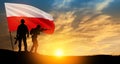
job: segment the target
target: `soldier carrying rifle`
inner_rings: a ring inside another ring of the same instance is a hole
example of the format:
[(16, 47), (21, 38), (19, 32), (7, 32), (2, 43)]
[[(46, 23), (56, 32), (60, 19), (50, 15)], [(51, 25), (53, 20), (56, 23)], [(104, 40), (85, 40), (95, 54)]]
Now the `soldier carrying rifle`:
[(17, 30), (17, 34), (15, 38), (16, 39), (15, 44), (16, 44), (18, 40), (19, 53), (21, 50), (22, 40), (24, 44), (24, 50), (27, 51), (27, 43), (26, 39), (27, 41), (26, 34), (28, 38), (29, 37), (29, 33), (28, 28), (24, 23), (25, 23), (24, 19), (21, 19), (21, 23), (18, 27)]

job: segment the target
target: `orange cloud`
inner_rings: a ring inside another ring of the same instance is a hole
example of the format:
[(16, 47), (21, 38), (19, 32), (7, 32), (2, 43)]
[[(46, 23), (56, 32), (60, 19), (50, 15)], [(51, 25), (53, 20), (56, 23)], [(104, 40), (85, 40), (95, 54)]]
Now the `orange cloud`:
[[(39, 41), (41, 46), (40, 47), (40, 53), (51, 55), (52, 55), (52, 51), (57, 48), (61, 48), (65, 50), (64, 53), (66, 55), (87, 55), (104, 54), (115, 54), (112, 50), (113, 46), (112, 48), (111, 45), (116, 46), (114, 45), (119, 45), (117, 44), (111, 43), (110, 45), (106, 43), (106, 40), (104, 43), (104, 40), (112, 37), (116, 37), (119, 33), (116, 31), (120, 30), (120, 25), (115, 23), (115, 22), (111, 20), (112, 18), (113, 17), (100, 13), (102, 14), (98, 13), (92, 15), (86, 14), (85, 13), (84, 17), (80, 18), (82, 17), (75, 15), (75, 11), (72, 11), (68, 12), (60, 12), (58, 16), (57, 13), (58, 12), (50, 13), (56, 16), (55, 23), (56, 26), (55, 33), (51, 35), (45, 35), (45, 34), (39, 37)], [(77, 28), (72, 25), (77, 21), (79, 21)], [(117, 47), (116, 52), (120, 50), (117, 49), (120, 48), (120, 47)], [(109, 51), (109, 52), (107, 51), (108, 49)], [(112, 40), (111, 38), (110, 41)], [(111, 50), (109, 50), (110, 48)], [(48, 52), (49, 50), (49, 54)], [(117, 52), (116, 54), (118, 54)]]

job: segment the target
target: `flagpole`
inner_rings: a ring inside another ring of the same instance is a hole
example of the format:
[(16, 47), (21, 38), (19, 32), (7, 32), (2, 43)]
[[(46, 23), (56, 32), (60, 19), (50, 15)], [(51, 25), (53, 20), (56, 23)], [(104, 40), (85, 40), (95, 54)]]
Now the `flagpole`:
[(14, 47), (13, 43), (12, 36), (11, 32), (9, 32), (10, 34), (10, 38), (12, 50), (14, 51)]
[[(12, 36), (11, 32), (9, 31), (10, 38), (12, 50), (14, 51), (14, 47), (13, 43)], [(5, 8), (7, 11), (6, 7), (6, 3), (5, 6)]]

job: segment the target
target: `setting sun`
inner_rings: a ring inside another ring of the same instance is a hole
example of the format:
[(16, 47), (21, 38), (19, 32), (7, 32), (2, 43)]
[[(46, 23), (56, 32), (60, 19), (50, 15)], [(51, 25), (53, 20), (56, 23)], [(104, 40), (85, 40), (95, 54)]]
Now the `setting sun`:
[(59, 49), (58, 48), (55, 52), (55, 55), (58, 56), (63, 56), (63, 50)]

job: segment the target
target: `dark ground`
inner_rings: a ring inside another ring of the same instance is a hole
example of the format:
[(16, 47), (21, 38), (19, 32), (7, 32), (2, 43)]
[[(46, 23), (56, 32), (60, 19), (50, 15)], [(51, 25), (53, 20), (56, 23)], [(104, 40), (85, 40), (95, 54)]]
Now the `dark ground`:
[(104, 55), (88, 56), (67, 56), (61, 57), (49, 56), (37, 54), (28, 52), (15, 52), (13, 51), (0, 49), (0, 64), (120, 64), (120, 56), (116, 56)]

